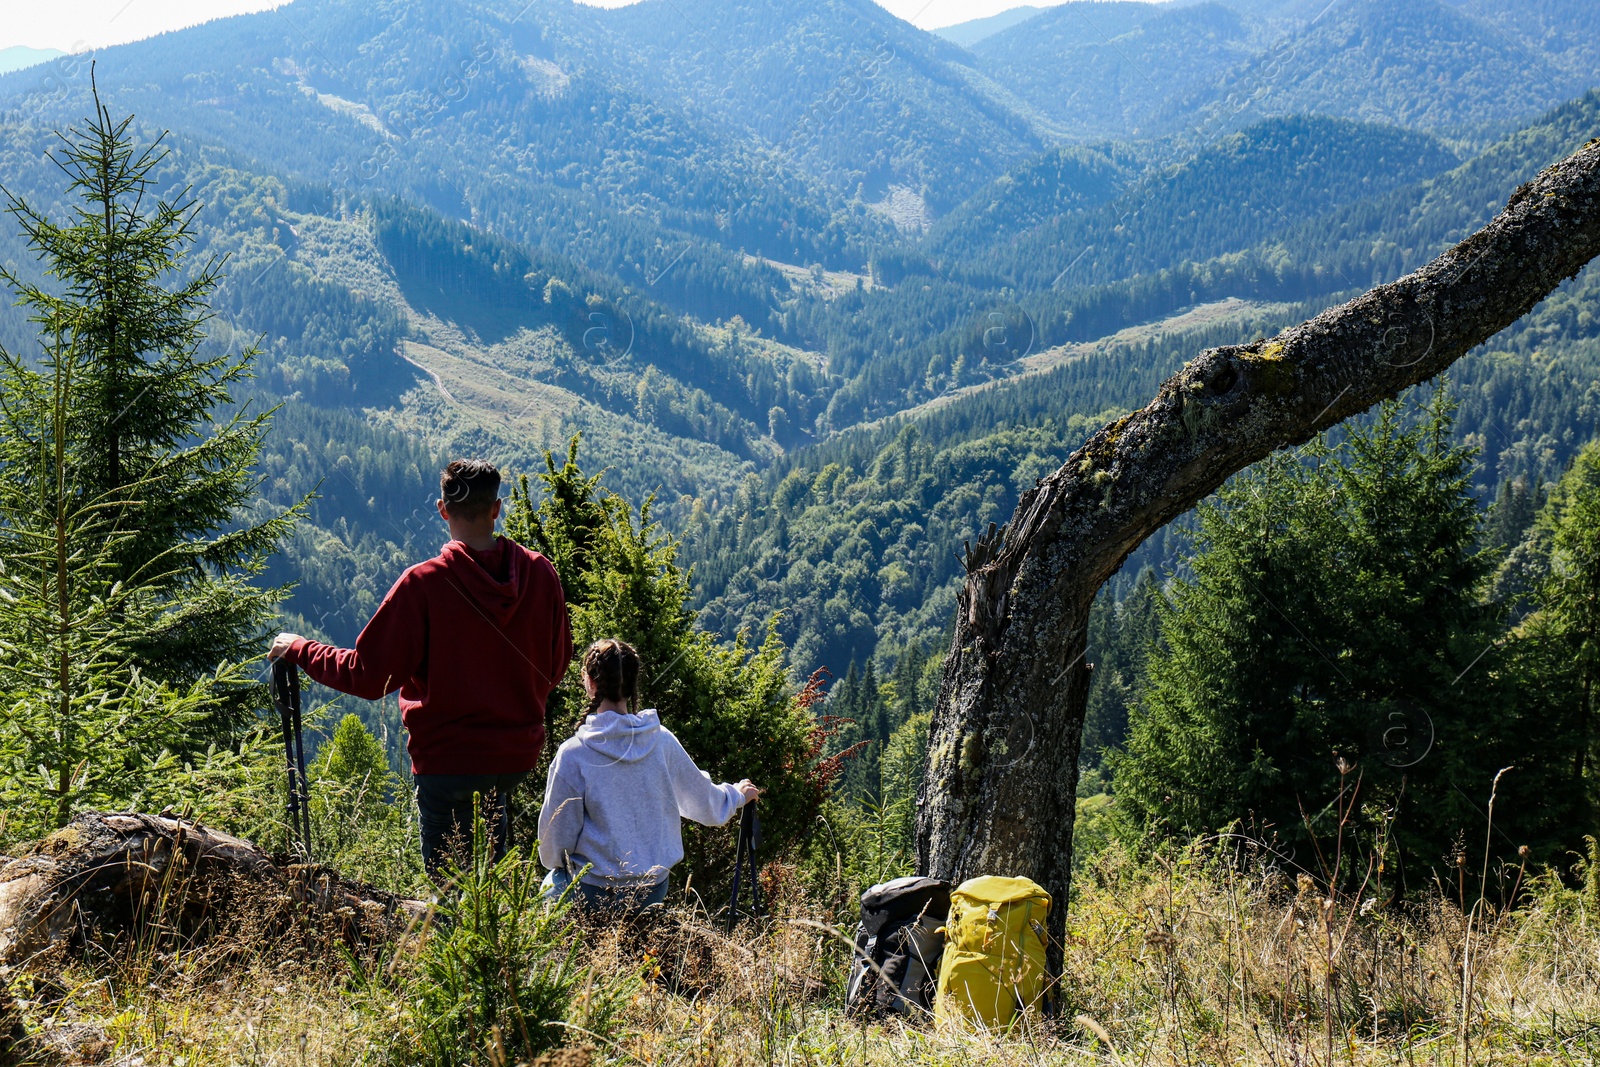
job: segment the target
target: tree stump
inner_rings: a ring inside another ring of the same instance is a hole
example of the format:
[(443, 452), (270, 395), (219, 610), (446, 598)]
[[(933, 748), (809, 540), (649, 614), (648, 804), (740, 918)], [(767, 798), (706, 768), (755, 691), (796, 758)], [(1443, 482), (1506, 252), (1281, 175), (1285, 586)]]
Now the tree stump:
[(0, 863), (0, 968), (26, 967), (56, 955), (80, 954), (93, 946), (108, 951), (180, 941), (185, 944), (209, 942), (247, 952), (280, 945), (308, 951), (342, 944), (355, 947), (388, 942), (424, 917), (428, 905), (345, 879), (330, 868), (279, 863), (247, 841), (182, 818), (134, 813), (83, 813), (64, 828), (27, 847), (18, 857)]

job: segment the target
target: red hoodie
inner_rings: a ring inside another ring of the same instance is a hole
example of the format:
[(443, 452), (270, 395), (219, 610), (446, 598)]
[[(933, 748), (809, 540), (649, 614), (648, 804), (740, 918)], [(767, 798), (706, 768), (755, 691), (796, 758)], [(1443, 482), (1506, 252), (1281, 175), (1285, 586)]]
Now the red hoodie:
[[(572, 655), (572, 640), (562, 587), (553, 565), (543, 556), (501, 537), (494, 552), (476, 555), (458, 540), (444, 545), (439, 556), (409, 568), (394, 585), (350, 650), (303, 639), (293, 642), (285, 656), (329, 688), (367, 699), (377, 699), (397, 689), (414, 774), (511, 774), (533, 769), (544, 740), (544, 714), (548, 696), (563, 676)], [(479, 558), (499, 573), (491, 575)]]

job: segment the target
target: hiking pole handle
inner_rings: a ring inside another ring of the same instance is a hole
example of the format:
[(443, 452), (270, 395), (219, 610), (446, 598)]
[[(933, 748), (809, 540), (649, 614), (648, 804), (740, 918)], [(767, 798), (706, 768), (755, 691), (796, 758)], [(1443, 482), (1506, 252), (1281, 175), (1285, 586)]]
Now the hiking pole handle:
[(280, 657), (272, 663), (272, 699), (280, 717), (280, 725), (284, 743), (287, 780), (287, 808), (291, 851), (297, 849), (308, 863), (311, 858), (311, 838), (309, 800), (304, 752), (299, 675), (296, 665)]

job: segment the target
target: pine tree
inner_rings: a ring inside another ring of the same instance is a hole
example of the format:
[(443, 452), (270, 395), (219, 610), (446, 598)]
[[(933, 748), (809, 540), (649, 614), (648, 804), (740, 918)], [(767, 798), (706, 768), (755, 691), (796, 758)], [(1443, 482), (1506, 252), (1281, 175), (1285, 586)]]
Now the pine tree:
[(1514, 479), (1503, 480), (1484, 526), (1484, 544), (1503, 552), (1508, 552), (1519, 543), (1539, 510), (1539, 491), (1530, 488), (1525, 478)]
[(850, 801), (860, 801), (866, 794), (866, 764), (873, 754), (864, 719), (869, 700), (856, 661), (851, 659), (844, 678), (831, 687), (825, 707), (827, 715), (838, 722), (828, 741), (827, 752), (832, 758), (844, 754), (839, 775), (834, 785), (835, 795)]
[(1600, 443), (1591, 443), (1580, 453), (1567, 475), (1561, 481), (1550, 508), (1553, 546), (1549, 575), (1539, 597), (1555, 632), (1568, 647), (1577, 689), (1576, 716), (1580, 741), (1574, 751), (1575, 774), (1581, 779), (1592, 778), (1596, 733), (1596, 704), (1600, 697)]
[[(69, 408), (82, 449), (69, 477), (115, 532), (111, 574), (129, 590), (121, 609), (129, 651), (147, 676), (184, 686), (207, 676), (221, 661), (253, 658), (282, 594), (250, 584), (291, 526), (293, 511), (257, 520), (249, 514), (257, 484), (252, 472), (271, 415), (236, 408), (230, 391), (248, 377), (255, 352), (212, 352), (205, 341), (210, 299), (223, 279), (218, 258), (191, 265), (198, 205), (185, 187), (169, 198), (160, 195), (168, 154), (159, 139), (142, 149), (134, 144), (131, 116), (115, 122), (95, 91), (93, 117), (64, 135), (55, 159), (76, 202), (69, 219), (59, 224), (7, 190), (5, 201), (52, 284), (35, 286), (0, 268), (0, 278), (18, 295), (42, 333), (74, 355)], [(254, 690), (245, 686), (217, 706), (212, 736), (222, 736), (244, 721)]]
[(1596, 760), (1600, 753), (1600, 603), (1600, 442), (1593, 442), (1582, 449), (1567, 472), (1553, 488), (1525, 542), (1544, 556), (1533, 569), (1540, 575), (1534, 597), (1535, 610), (1518, 629), (1513, 647), (1519, 664), (1518, 687), (1539, 710), (1546, 734), (1568, 739), (1565, 748), (1572, 786), (1580, 791), (1590, 813), (1600, 802), (1600, 792), (1595, 788)]
[(869, 659), (861, 679), (861, 704), (859, 710), (862, 739), (869, 742), (856, 762), (858, 779), (855, 789), (856, 795), (865, 798), (881, 798), (881, 761), (885, 746), (890, 736), (889, 713), (878, 679), (877, 671), (873, 660)]
[(1160, 609), (1161, 644), (1150, 657), (1147, 690), (1135, 710), (1126, 750), (1111, 760), (1119, 815), (1127, 830), (1196, 834), (1235, 823), (1306, 849), (1337, 832), (1331, 804), (1342, 785), (1338, 762), (1357, 767), (1366, 806), (1352, 829), (1372, 844), (1384, 823), (1404, 880), (1415, 887), (1421, 870), (1447, 859), (1460, 832), (1483, 833), (1481, 806), (1497, 769), (1512, 764), (1497, 812), (1496, 851), (1512, 852), (1525, 843), (1554, 860), (1570, 835), (1572, 792), (1561, 788), (1557, 755), (1567, 740), (1538, 731), (1507, 680), (1501, 612), (1480, 598), (1491, 559), (1479, 546), (1478, 513), (1470, 485), (1471, 453), (1448, 442), (1452, 408), (1441, 390), (1413, 426), (1395, 401), (1336, 445), (1320, 438), (1297, 455), (1277, 455), (1238, 479), (1200, 510), (1192, 580), (1175, 582), (1171, 601)]
[(391, 770), (381, 744), (356, 714), (345, 714), (318, 753), (309, 771), (317, 855), (336, 858), (341, 870), (380, 884), (400, 888), (420, 874), (420, 857), (413, 848), (414, 832), (408, 824), (409, 808), (400, 777)]
[(232, 404), (228, 389), (247, 373), (251, 356), (202, 356), (206, 298), (217, 285), (219, 264), (206, 264), (189, 282), (176, 279), (195, 236), (193, 201), (156, 199), (156, 172), (165, 157), (157, 145), (139, 152), (130, 137), (131, 118), (115, 124), (96, 94), (94, 119), (64, 137), (59, 163), (78, 202), (70, 223), (56, 224), (7, 191), (7, 206), (43, 263), (47, 286), (30, 285), (0, 270), (40, 330), (40, 351), (34, 359), (0, 349), (0, 651), (0, 788), (9, 834), (63, 824), (79, 807), (122, 807), (167, 789), (186, 761), (212, 763), (217, 741), (237, 741), (260, 689), (238, 666), (260, 653), (259, 637), (280, 595), (248, 583), (294, 519), (291, 511), (254, 523), (245, 516), (255, 487), (250, 474), (269, 416), (221, 412)]
[(856, 661), (852, 659), (849, 664), (844, 677), (830, 691), (827, 706), (828, 714), (838, 719), (849, 719), (856, 726), (859, 733), (863, 697), (860, 676)]
[(920, 681), (923, 668), (929, 656), (921, 643), (906, 646), (896, 658), (886, 686), (886, 700), (888, 719), (888, 727), (890, 735), (912, 716), (924, 709), (920, 703), (922, 696)]
[(926, 761), (931, 710), (914, 714), (897, 726), (885, 745), (881, 761), (881, 804), (885, 810), (898, 816), (896, 826), (902, 847), (909, 853), (914, 846), (917, 796), (922, 786)]

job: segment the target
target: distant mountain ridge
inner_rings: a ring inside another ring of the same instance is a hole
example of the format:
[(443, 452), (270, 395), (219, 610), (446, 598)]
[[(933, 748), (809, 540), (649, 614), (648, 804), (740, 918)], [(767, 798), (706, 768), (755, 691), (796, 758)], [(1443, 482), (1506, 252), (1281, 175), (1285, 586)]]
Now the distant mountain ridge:
[(971, 46), (977, 67), (1036, 106), (1064, 136), (1079, 138), (1180, 135), (1198, 144), (1275, 115), (1312, 112), (1406, 126), (1453, 135), (1474, 134), (1530, 118), (1600, 83), (1600, 7), (1585, 0), (1347, 0), (1224, 0), (1183, 5), (1089, 0), (1046, 9), (1024, 23), (985, 37)]
[(958, 70), (967, 55), (941, 38), (909, 27), (871, 0), (820, 0), (799, 6), (772, 0), (710, 0), (687, 9), (671, 0), (646, 0), (595, 16), (593, 24), (609, 34), (612, 77), (735, 125), (773, 151), (843, 190), (876, 202), (898, 186), (927, 199), (939, 214), (1010, 164), (1045, 147), (1028, 123), (969, 85)]
[(969, 20), (949, 26), (933, 29), (933, 33), (960, 46), (969, 48), (984, 39), (1026, 20), (1043, 11), (1043, 7), (1023, 5), (990, 16)]
[[(1229, 72), (1208, 91), (1169, 104), (1166, 115), (1170, 122), (1181, 122), (1183, 113), (1203, 109), (1215, 115), (1235, 111), (1245, 122), (1276, 114), (1312, 112), (1460, 135), (1491, 126), (1506, 126), (1572, 98), (1600, 81), (1600, 71), (1561, 71), (1539, 51), (1475, 16), (1472, 4), (1455, 7), (1433, 0), (1340, 0), (1311, 25)], [(1572, 37), (1582, 36), (1577, 18), (1568, 27)], [(1575, 16), (1579, 4), (1563, 0)]]
[[(1283, 235), (1294, 235), (1318, 216), (1449, 171), (1461, 160), (1434, 137), (1393, 127), (1317, 117), (1270, 119), (1219, 141), (1169, 171), (1147, 175), (1099, 202), (1088, 198), (1077, 211), (1035, 206), (1041, 191), (1048, 197), (1051, 185), (1034, 186), (1026, 172), (995, 184), (989, 218), (1006, 210), (1018, 220), (1015, 226), (990, 225), (980, 236), (951, 218), (928, 241), (931, 253), (954, 269), (991, 270), (1022, 291), (1106, 282), (1185, 261), (1200, 261)], [(1072, 186), (1085, 189), (1084, 178), (1073, 175)], [(1109, 192), (1112, 184), (1103, 179), (1099, 187)]]
[(1210, 84), (1222, 73), (1245, 60), (1264, 44), (1261, 28), (1221, 3), (1182, 6), (1144, 3), (1137, 0), (1091, 0), (1047, 9), (1032, 19), (983, 40), (972, 48), (983, 70), (1033, 103), (1067, 136), (1081, 138), (1158, 136), (1171, 130), (1155, 124), (1167, 100)]

